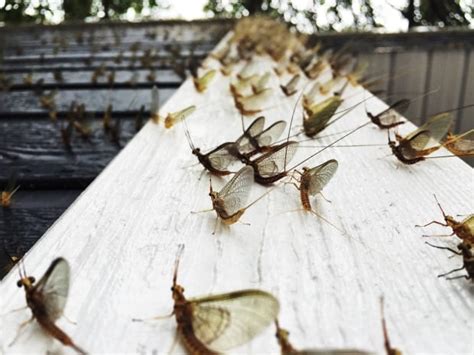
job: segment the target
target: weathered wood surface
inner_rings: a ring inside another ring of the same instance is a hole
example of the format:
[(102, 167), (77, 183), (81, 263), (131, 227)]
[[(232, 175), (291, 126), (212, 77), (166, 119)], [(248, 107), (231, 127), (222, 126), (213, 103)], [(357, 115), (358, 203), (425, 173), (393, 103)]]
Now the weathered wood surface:
[[(185, 287), (187, 297), (247, 288), (260, 288), (273, 292), (281, 302), (280, 323), (291, 332), (291, 338), (296, 347), (354, 347), (382, 353), (383, 346), (378, 297), (385, 295), (388, 325), (392, 343), (408, 354), (421, 353), (472, 354), (472, 285), (464, 280), (448, 281), (435, 276), (459, 266), (461, 259), (424, 245), (423, 232), (440, 232), (439, 228), (417, 229), (414, 225), (440, 218), (440, 212), (433, 198), (435, 192), (446, 211), (454, 215), (472, 213), (472, 169), (459, 159), (436, 159), (407, 167), (397, 162), (386, 147), (328, 149), (305, 165), (313, 165), (335, 157), (340, 163), (339, 170), (324, 192), (332, 204), (318, 197), (314, 204), (320, 214), (348, 231), (345, 236), (312, 215), (290, 211), (300, 208), (298, 192), (290, 186), (279, 187), (244, 214), (242, 220), (251, 225), (237, 224), (225, 229), (221, 226), (216, 236), (211, 235), (215, 220), (215, 214), (190, 214), (210, 206), (208, 178), (199, 179), (202, 170), (195, 164), (181, 125), (171, 130), (148, 123), (28, 253), (24, 261), (29, 274), (40, 277), (55, 256), (68, 258), (72, 269), (71, 290), (66, 312), (78, 325), (72, 325), (63, 320), (58, 323), (89, 353), (119, 353), (170, 352), (175, 335), (175, 319), (133, 324), (132, 318), (167, 314), (173, 309), (170, 290), (175, 254), (179, 243), (186, 244), (177, 281)], [(166, 113), (191, 103), (199, 108), (187, 121), (195, 144), (204, 149), (237, 137), (241, 131), (240, 115), (235, 111), (228, 89), (228, 78), (217, 77), (206, 93), (198, 95), (189, 80), (185, 82), (163, 109)], [(18, 325), (30, 316), (29, 310), (4, 315), (0, 342), (5, 353), (51, 351), (72, 352), (45, 336), (36, 325), (29, 326), (13, 347), (5, 345), (14, 337)], [(23, 290), (16, 287), (17, 271), (13, 270), (0, 284), (2, 312), (24, 306)], [(280, 93), (274, 76), (275, 95), (265, 112), (268, 122), (289, 118), (297, 97), (287, 98)], [(231, 353), (278, 353), (274, 330), (269, 328), (260, 337)], [(345, 144), (386, 143), (386, 133), (369, 125), (346, 139)], [(328, 133), (354, 128), (367, 120), (362, 105), (330, 127)], [(350, 107), (364, 95), (361, 89), (350, 88), (343, 107)], [(376, 98), (367, 102), (370, 111), (381, 110), (387, 106)], [(316, 148), (301, 148), (293, 162), (297, 162)], [(266, 189), (255, 184), (250, 199), (261, 195)], [(399, 129), (402, 133), (415, 127), (408, 122)], [(225, 179), (213, 179), (214, 188), (221, 187)], [(453, 240), (443, 239), (437, 244), (456, 245)], [(261, 61), (261, 70), (269, 69), (267, 61)], [(296, 112), (296, 124), (300, 124), (301, 113)], [(329, 137), (314, 144), (327, 144)], [(179, 344), (173, 351), (183, 352)]]

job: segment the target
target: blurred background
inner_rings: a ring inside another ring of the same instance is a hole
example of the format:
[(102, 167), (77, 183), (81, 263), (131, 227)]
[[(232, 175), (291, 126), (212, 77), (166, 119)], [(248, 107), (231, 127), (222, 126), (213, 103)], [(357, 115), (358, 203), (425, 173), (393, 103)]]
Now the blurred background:
[[(20, 186), (9, 207), (0, 208), (0, 278), (11, 265), (11, 257), (17, 258), (27, 251), (148, 120), (152, 86), (158, 86), (161, 104), (167, 100), (189, 74), (187, 65), (191, 59), (203, 59), (233, 26), (235, 19), (253, 14), (264, 14), (284, 21), (301, 32), (309, 34), (309, 44), (321, 42), (324, 47), (344, 48), (358, 58), (369, 63), (367, 77), (380, 79), (372, 89), (383, 91), (382, 98), (389, 103), (405, 97), (411, 98), (430, 91), (437, 91), (414, 101), (404, 115), (419, 125), (432, 114), (474, 103), (474, 2), (470, 0), (261, 0), (257, 1), (207, 0), (181, 1), (147, 0), (0, 0), (0, 191)], [(474, 128), (474, 107), (455, 112), (455, 133)]]

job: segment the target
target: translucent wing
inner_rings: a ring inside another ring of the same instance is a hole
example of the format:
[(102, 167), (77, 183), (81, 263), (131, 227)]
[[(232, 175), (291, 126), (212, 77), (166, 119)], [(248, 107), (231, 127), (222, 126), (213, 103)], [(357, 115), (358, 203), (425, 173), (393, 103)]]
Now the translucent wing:
[(325, 128), (331, 118), (336, 112), (340, 105), (341, 105), (342, 101), (339, 97), (333, 96), (316, 105), (313, 105), (308, 109), (310, 112), (309, 116), (304, 119), (303, 122), (304, 129), (306, 134), (310, 136), (314, 136)]
[(430, 136), (436, 141), (441, 141), (445, 137), (449, 130), (452, 124), (453, 120), (451, 113), (442, 113), (431, 117), (426, 123), (421, 126), (416, 130), (405, 137), (406, 139), (410, 139), (421, 131), (429, 131)]
[(35, 287), (35, 291), (41, 293), (46, 310), (49, 319), (55, 320), (62, 316), (67, 299), (69, 288), (69, 283), (70, 269), (66, 260), (62, 258), (57, 258), (52, 263), (44, 275)]
[(272, 89), (269, 88), (264, 90), (257, 94), (240, 98), (238, 100), (240, 110), (244, 113), (251, 113), (263, 111), (265, 102), (272, 96)]
[(265, 130), (259, 135), (256, 138), (259, 145), (260, 146), (268, 146), (276, 141), (281, 135), (285, 129), (286, 127), (286, 121), (277, 121)]
[(197, 79), (194, 79), (195, 84), (196, 88), (199, 92), (202, 92), (206, 90), (209, 84), (214, 77), (216, 73), (216, 70), (210, 70), (201, 77)]
[(459, 155), (465, 154), (469, 155), (470, 154), (474, 154), (474, 129), (457, 136), (448, 136), (447, 140), (443, 145), (453, 153)]
[(252, 145), (251, 139), (262, 133), (265, 122), (265, 116), (260, 116), (253, 121), (250, 126), (246, 129), (244, 133), (236, 142), (238, 148), (241, 153), (246, 153), (251, 151), (256, 148)]
[(277, 149), (265, 154), (254, 161), (258, 174), (262, 177), (270, 177), (278, 174), (282, 172), (286, 169), (287, 165), (292, 159), (295, 153), (298, 146), (298, 142), (288, 142), (278, 147)]
[(265, 89), (266, 89), (268, 83), (271, 76), (269, 72), (267, 72), (260, 77), (259, 77), (258, 81), (254, 84), (252, 86), (254, 93), (259, 93)]
[(322, 191), (322, 190), (327, 184), (331, 179), (337, 170), (338, 166), (338, 162), (335, 160), (330, 160), (318, 166), (311, 169), (307, 172), (310, 176), (310, 182), (309, 191), (310, 195), (314, 195)]
[(212, 151), (207, 154), (208, 159), (213, 167), (217, 170), (221, 170), (222, 171), (227, 169), (229, 165), (238, 159), (228, 152), (233, 148), (234, 143), (230, 143), (225, 143), (219, 146)]
[(424, 149), (428, 143), (430, 139), (430, 132), (428, 131), (421, 131), (416, 134), (416, 135), (409, 139), (409, 144), (411, 148), (415, 150), (420, 151)]
[(381, 123), (385, 125), (390, 125), (397, 122), (400, 118), (400, 117), (399, 113), (403, 113), (404, 112), (408, 109), (410, 102), (410, 100), (406, 99), (402, 99), (404, 100), (397, 101), (386, 110), (377, 115)]
[(472, 214), (471, 214), (462, 221), (462, 224), (469, 230), (471, 235), (474, 235), (474, 215)]
[(245, 206), (249, 195), (254, 178), (254, 172), (252, 166), (245, 166), (235, 174), (233, 178), (223, 187), (219, 193), (219, 197), (223, 200), (224, 207), (226, 211), (230, 216)]
[(249, 341), (263, 331), (266, 327), (270, 325), (278, 315), (279, 309), (279, 304), (277, 299), (269, 293), (258, 290), (245, 290), (230, 293), (189, 300), (193, 307), (193, 312), (192, 325), (195, 336), (204, 344), (212, 350), (219, 352), (223, 352), (234, 347), (244, 344)]

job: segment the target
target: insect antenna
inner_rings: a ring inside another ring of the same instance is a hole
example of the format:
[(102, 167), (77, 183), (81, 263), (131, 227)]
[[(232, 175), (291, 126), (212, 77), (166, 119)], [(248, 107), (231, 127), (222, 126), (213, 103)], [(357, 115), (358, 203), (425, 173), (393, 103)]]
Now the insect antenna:
[(190, 135), (188, 126), (187, 125), (186, 120), (181, 119), (181, 120), (183, 124), (182, 126), (186, 137), (188, 141), (189, 147), (190, 145), (191, 150), (195, 150), (195, 147), (193, 143)]
[(173, 287), (177, 285), (177, 277), (180, 259), (184, 251), (185, 244), (179, 244), (178, 246), (178, 250), (176, 256), (175, 263), (175, 267), (173, 275)]
[(444, 218), (446, 219), (446, 218), (447, 214), (446, 216), (445, 212), (442, 207), (435, 194), (433, 194), (434, 197), (442, 213)]
[(294, 169), (295, 169), (308, 161), (320, 153), (329, 148), (333, 146), (337, 143), (342, 140), (364, 127), (371, 123), (371, 121), (369, 121), (365, 123), (352, 130), (348, 133), (334, 141), (325, 147), (319, 150), (313, 154), (306, 158), (296, 165), (294, 166), (290, 169), (287, 169), (290, 171)]

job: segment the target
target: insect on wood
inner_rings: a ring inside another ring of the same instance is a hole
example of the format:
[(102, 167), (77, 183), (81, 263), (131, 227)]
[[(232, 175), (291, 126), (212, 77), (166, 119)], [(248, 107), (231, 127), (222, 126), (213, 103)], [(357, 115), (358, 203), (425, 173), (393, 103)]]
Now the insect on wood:
[(388, 129), (406, 123), (403, 121), (399, 120), (400, 116), (399, 113), (404, 113), (408, 108), (410, 104), (410, 99), (403, 99), (398, 101), (397, 101), (391, 105), (386, 109), (379, 113), (374, 115), (366, 109), (366, 113), (367, 117), (371, 119), (371, 121), (379, 127), (383, 129)]
[(452, 153), (458, 156), (469, 156), (474, 155), (474, 129), (472, 129), (460, 135), (456, 135), (449, 133), (446, 139), (443, 143), (443, 146), (449, 150)]
[(231, 164), (239, 160), (236, 156), (229, 153), (235, 149), (235, 142), (227, 142), (220, 145), (214, 149), (206, 153), (201, 153), (201, 149), (194, 146), (187, 125), (185, 121), (183, 121), (184, 125), (183, 126), (185, 134), (192, 152), (192, 154), (196, 156), (200, 164), (208, 171), (212, 174), (218, 176), (222, 176), (227, 175), (233, 173), (227, 169)]
[(276, 334), (275, 334), (281, 350), (281, 355), (299, 355), (297, 354), (306, 355), (370, 355), (370, 352), (363, 351), (355, 349), (310, 349), (298, 350), (293, 347), (289, 340), (289, 333), (286, 329), (280, 328), (278, 320), (275, 320)]
[(217, 354), (249, 342), (271, 324), (278, 315), (279, 311), (279, 301), (272, 295), (264, 291), (251, 289), (189, 299), (185, 297), (183, 287), (177, 283), (177, 278), (180, 256), (182, 249), (182, 245), (176, 261), (171, 291), (174, 302), (173, 314), (177, 323), (177, 332), (183, 345), (189, 354)]
[(35, 318), (43, 330), (66, 346), (70, 346), (80, 354), (86, 354), (86, 352), (76, 345), (69, 336), (56, 326), (55, 322), (63, 315), (63, 311), (67, 300), (69, 289), (70, 268), (66, 260), (62, 258), (57, 258), (51, 264), (42, 278), (35, 285), (35, 278), (27, 275), (24, 269), (19, 268), (20, 274), (20, 279), (17, 283), (18, 287), (24, 287), (27, 305), (31, 309), (32, 315), (31, 319), (21, 324), (17, 335), (12, 343), (16, 341), (21, 330)]
[(182, 121), (195, 111), (196, 107), (194, 106), (190, 106), (175, 112), (171, 112), (167, 114), (164, 124), (165, 124), (165, 128), (169, 129), (169, 128), (173, 127), (176, 123)]
[(283, 92), (286, 96), (291, 96), (295, 94), (298, 90), (298, 88), (297, 87), (300, 79), (300, 75), (299, 74), (295, 74), (286, 85), (280, 85), (281, 88)]
[(427, 242), (425, 243), (430, 246), (438, 249), (442, 249), (450, 251), (454, 254), (459, 255), (463, 257), (463, 264), (461, 267), (457, 268), (445, 273), (437, 275), (440, 277), (444, 277), (458, 271), (466, 270), (467, 275), (463, 275), (447, 278), (449, 280), (464, 278), (474, 283), (474, 254), (472, 250), (472, 245), (467, 243), (458, 243), (457, 247), (459, 251), (457, 251), (448, 247), (437, 246)]
[(443, 216), (445, 223), (434, 220), (424, 225), (417, 225), (414, 227), (426, 227), (430, 225), (435, 224), (445, 227), (449, 227), (452, 229), (452, 233), (448, 235), (424, 235), (424, 237), (446, 237), (455, 235), (462, 240), (466, 244), (474, 245), (474, 214), (469, 215), (461, 221), (457, 221), (451, 216), (446, 214), (441, 205), (435, 196), (434, 196)]
[(10, 207), (12, 200), (13, 195), (17, 192), (20, 187), (21, 186), (17, 185), (16, 184), (17, 177), (15, 172), (14, 174), (14, 172), (10, 174), (7, 184), (3, 190), (2, 191), (0, 197), (0, 203), (2, 207), (6, 208)]
[[(390, 133), (388, 131), (388, 144), (391, 149), (393, 154), (403, 163), (409, 165), (417, 163), (426, 159), (426, 156), (441, 148), (440, 142), (447, 133), (452, 123), (452, 115), (449, 113), (442, 113), (432, 117), (423, 125), (403, 138), (397, 134), (395, 135), (398, 142), (398, 146), (390, 137)], [(428, 147), (428, 144), (432, 138), (439, 145)]]

